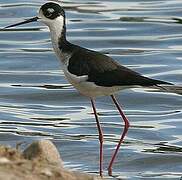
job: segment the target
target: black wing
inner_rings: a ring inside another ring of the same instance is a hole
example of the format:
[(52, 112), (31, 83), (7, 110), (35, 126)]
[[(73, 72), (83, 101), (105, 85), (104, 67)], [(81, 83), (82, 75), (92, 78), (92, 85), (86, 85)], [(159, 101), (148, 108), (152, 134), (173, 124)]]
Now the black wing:
[(74, 52), (73, 52), (72, 56), (69, 61), (68, 70), (71, 73), (77, 75), (77, 76), (88, 75), (88, 80), (86, 81), (94, 82), (96, 85), (108, 87), (115, 86), (126, 86), (135, 85), (146, 86), (150, 86), (158, 84), (169, 84), (169, 83), (162, 81), (151, 79), (143, 76), (138, 73), (127, 68), (123, 66), (122, 66), (111, 58), (101, 53), (82, 48), (78, 46)]

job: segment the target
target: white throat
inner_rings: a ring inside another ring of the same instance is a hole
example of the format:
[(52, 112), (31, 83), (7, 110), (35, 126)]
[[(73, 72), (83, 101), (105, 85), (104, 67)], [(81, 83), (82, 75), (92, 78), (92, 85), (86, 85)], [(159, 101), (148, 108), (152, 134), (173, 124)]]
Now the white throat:
[(47, 24), (50, 30), (51, 34), (51, 38), (55, 39), (57, 36), (57, 38), (60, 37), (63, 30), (64, 23), (64, 19), (63, 16), (60, 16), (56, 18), (57, 19), (52, 20)]
[(64, 20), (63, 16), (60, 16), (56, 18), (56, 19), (48, 21), (49, 22), (45, 22), (46, 26), (47, 24), (50, 30), (51, 39), (53, 47), (53, 48), (55, 52), (59, 59), (61, 55), (62, 57), (61, 52), (59, 48), (59, 43), (58, 45), (59, 38), (60, 38), (63, 31), (64, 25)]

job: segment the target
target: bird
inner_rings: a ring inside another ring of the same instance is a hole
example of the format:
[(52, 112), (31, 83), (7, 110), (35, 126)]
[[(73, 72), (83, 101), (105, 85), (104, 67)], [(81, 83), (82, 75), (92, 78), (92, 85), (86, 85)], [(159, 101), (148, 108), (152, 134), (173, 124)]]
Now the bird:
[(61, 62), (63, 71), (66, 78), (79, 92), (81, 94), (89, 98), (90, 99), (95, 118), (98, 131), (98, 137), (100, 146), (99, 157), (99, 173), (102, 178), (103, 174), (103, 146), (104, 140), (102, 128), (100, 124), (95, 104), (95, 99), (100, 96), (110, 96), (124, 122), (124, 128), (119, 141), (113, 153), (110, 161), (108, 167), (108, 175), (112, 177), (112, 168), (120, 147), (124, 140), (130, 126), (129, 120), (128, 120), (115, 96), (118, 91), (128, 88), (137, 87), (150, 87), (152, 86), (159, 87), (164, 84), (172, 85), (171, 83), (146, 77), (120, 64), (119, 63), (103, 53), (88, 49), (72, 43), (67, 40), (66, 33), (66, 17), (65, 12), (62, 6), (57, 2), (50, 1), (43, 4), (40, 8), (37, 16), (33, 17), (22, 22), (7, 26), (4, 28), (9, 28), (28, 23), (38, 21), (43, 23), (49, 27), (52, 44), (53, 48), (57, 57)]

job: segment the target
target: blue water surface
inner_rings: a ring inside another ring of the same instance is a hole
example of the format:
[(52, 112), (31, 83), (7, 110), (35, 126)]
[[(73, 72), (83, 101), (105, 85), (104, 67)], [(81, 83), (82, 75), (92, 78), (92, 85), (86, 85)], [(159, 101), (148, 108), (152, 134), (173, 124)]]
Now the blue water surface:
[[(92, 173), (98, 173), (99, 150), (98, 135), (95, 121), (89, 99), (80, 95), (65, 79), (60, 63), (53, 52), (48, 29), (45, 25), (38, 23), (32, 23), (10, 29), (0, 29), (0, 143), (14, 146), (19, 142), (23, 142), (22, 149), (33, 141), (43, 139), (50, 139), (56, 144), (67, 167), (76, 170)], [(146, 76), (170, 82), (180, 87), (182, 76), (182, 1), (178, 0), (92, 0), (63, 0), (62, 5), (66, 11), (67, 21), (67, 35), (70, 42), (107, 54), (120, 63)], [(144, 88), (133, 88), (118, 92), (117, 97), (130, 121), (131, 126), (125, 141), (121, 148), (113, 169), (113, 179), (179, 179), (182, 175), (182, 97), (180, 93)], [(107, 175), (107, 166), (123, 128), (123, 122), (112, 102), (110, 97), (97, 98), (97, 109), (104, 133), (104, 178), (109, 179)], [(0, 28), (36, 15), (39, 8), (46, 1), (40, 0), (0, 0)]]

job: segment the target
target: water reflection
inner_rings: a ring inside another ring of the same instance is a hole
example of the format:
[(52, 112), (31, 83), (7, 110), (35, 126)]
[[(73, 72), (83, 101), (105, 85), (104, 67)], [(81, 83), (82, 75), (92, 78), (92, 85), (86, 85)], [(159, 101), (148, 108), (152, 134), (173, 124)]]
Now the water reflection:
[(160, 143), (155, 145), (155, 149), (144, 149), (144, 152), (159, 153), (172, 153), (170, 152), (178, 153), (182, 152), (182, 148), (180, 147), (175, 146), (167, 145), (164, 143)]
[[(131, 128), (118, 156), (113, 172), (115, 179), (142, 179), (155, 178), (160, 179), (164, 178), (175, 179), (180, 178), (182, 170), (181, 164), (182, 130), (182, 120), (181, 75), (181, 16), (181, 1), (144, 1), (140, 0), (136, 1), (104, 0), (104, 1), (97, 0), (91, 1), (80, 0), (78, 1), (62, 1), (63, 6), (66, 10), (67, 19), (68, 39), (74, 43), (105, 53), (124, 65), (147, 76), (171, 82), (177, 85), (172, 88), (158, 90), (146, 88), (141, 88), (126, 90), (117, 95), (131, 123)], [(17, 142), (25, 142), (22, 148), (31, 141), (44, 138), (52, 139), (60, 150), (66, 166), (78, 170), (94, 173), (98, 173), (98, 138), (96, 126), (89, 100), (76, 92), (65, 79), (59, 63), (56, 59), (52, 49), (48, 29), (40, 23), (34, 23), (12, 29), (0, 29), (0, 133), (1, 131), (0, 142), (16, 146)], [(120, 137), (123, 127), (123, 123), (109, 97), (102, 97), (97, 99), (98, 114), (105, 134), (104, 153), (104, 163), (105, 173), (113, 150)], [(43, 0), (34, 0), (30, 3), (26, 0), (8, 0), (0, 2), (0, 28), (10, 24), (35, 15)]]

